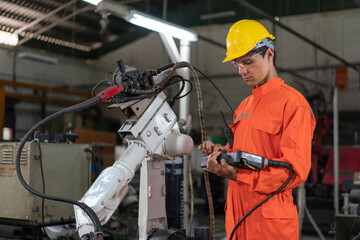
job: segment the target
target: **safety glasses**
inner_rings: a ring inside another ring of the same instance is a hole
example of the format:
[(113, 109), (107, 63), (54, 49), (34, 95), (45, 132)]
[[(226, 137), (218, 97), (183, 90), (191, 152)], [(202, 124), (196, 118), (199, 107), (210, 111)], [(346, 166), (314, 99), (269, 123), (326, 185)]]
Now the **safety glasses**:
[(245, 59), (241, 61), (233, 60), (232, 63), (236, 69), (241, 68), (245, 68), (250, 66), (254, 61), (254, 59), (262, 52), (256, 52), (256, 53)]

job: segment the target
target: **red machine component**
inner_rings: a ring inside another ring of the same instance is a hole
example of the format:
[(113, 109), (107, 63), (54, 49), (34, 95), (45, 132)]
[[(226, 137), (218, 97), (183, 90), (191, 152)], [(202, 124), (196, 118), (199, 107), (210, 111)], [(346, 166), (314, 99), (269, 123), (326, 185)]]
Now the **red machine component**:
[[(343, 179), (353, 179), (354, 175), (354, 172), (360, 172), (360, 147), (339, 147), (339, 184), (341, 185)], [(334, 157), (333, 148), (329, 148), (329, 156), (326, 165), (324, 175), (322, 180), (322, 184), (334, 186)]]
[(313, 147), (312, 158), (311, 156), (312, 161), (311, 172), (312, 182), (317, 183), (322, 180), (320, 175), (319, 177), (319, 172), (322, 167), (320, 166), (324, 166), (326, 159), (325, 157), (324, 159), (324, 153), (325, 152), (327, 156), (329, 150), (325, 151), (324, 151), (323, 146), (323, 139), (325, 135), (329, 130), (332, 126), (333, 121), (332, 120), (332, 119), (324, 115), (320, 115), (317, 119), (317, 124), (313, 139)]
[(96, 95), (99, 96), (100, 96), (101, 100), (102, 101), (107, 99), (119, 93), (124, 91), (124, 86), (122, 85), (115, 85), (117, 86), (112, 86), (104, 90), (98, 94)]

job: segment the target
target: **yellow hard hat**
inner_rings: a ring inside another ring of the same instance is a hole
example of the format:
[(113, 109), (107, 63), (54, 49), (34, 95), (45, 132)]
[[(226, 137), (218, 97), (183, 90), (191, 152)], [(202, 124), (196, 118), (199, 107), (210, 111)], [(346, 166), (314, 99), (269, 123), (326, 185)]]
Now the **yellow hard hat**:
[(273, 35), (269, 33), (265, 27), (257, 21), (244, 19), (239, 21), (232, 25), (228, 33), (226, 41), (226, 45), (227, 49), (226, 56), (227, 56), (223, 61), (223, 63), (237, 58), (242, 56), (246, 54), (250, 51), (253, 50), (256, 45), (264, 39), (276, 39)]

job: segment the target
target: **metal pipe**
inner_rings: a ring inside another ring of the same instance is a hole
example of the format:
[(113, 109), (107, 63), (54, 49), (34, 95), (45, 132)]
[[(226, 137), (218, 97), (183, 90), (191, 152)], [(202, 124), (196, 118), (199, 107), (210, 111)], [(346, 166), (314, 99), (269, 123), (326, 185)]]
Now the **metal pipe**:
[(235, 11), (231, 11), (233, 10), (229, 11), (225, 11), (213, 13), (200, 15), (200, 20), (204, 21), (209, 20), (217, 19), (221, 18), (230, 17), (236, 16), (236, 15)]
[(167, 18), (168, 3), (168, 1), (167, 0), (163, 0), (162, 19), (166, 20)]
[(305, 212), (310, 222), (319, 236), (320, 240), (326, 240), (326, 239), (318, 226), (315, 221), (306, 205), (305, 206)]
[(338, 56), (309, 39), (297, 32), (276, 20), (271, 16), (259, 9), (247, 2), (243, 0), (234, 0), (235, 2), (249, 10), (260, 17), (264, 18), (269, 20), (280, 27), (296, 36), (306, 42), (320, 50), (332, 57), (340, 61), (341, 62), (357, 71), (358, 71), (358, 67), (350, 63)]
[[(186, 40), (180, 40), (180, 60), (183, 61), (190, 62), (190, 42)], [(180, 106), (179, 117), (185, 120), (188, 118), (189, 112), (189, 96), (182, 98), (179, 100)], [(186, 68), (182, 69), (182, 74), (185, 79), (189, 79), (190, 77), (190, 73), (189, 68)], [(190, 87), (189, 83), (185, 83), (184, 93), (185, 91), (185, 93), (189, 91)]]
[(205, 41), (216, 46), (226, 49), (226, 46), (223, 44), (217, 42), (204, 36), (202, 36), (198, 34), (198, 39)]
[(300, 240), (302, 236), (302, 232), (303, 220), (305, 216), (305, 209), (306, 201), (305, 203), (306, 195), (305, 197), (306, 192), (305, 188), (305, 184), (304, 183), (297, 187), (297, 204), (298, 212), (299, 230), (299, 238)]
[[(291, 75), (300, 79), (302, 80), (300, 81), (305, 81), (309, 82), (318, 86), (328, 87), (332, 86), (329, 84), (321, 83), (317, 83), (317, 82), (311, 79), (300, 75), (291, 71), (286, 70), (282, 68), (276, 67), (279, 72), (282, 72), (287, 73)], [(236, 73), (237, 74), (224, 74), (208, 76), (210, 79), (223, 78), (231, 78), (238, 77), (240, 76)], [(200, 77), (198, 78), (203, 79), (205, 78), (200, 76)], [(299, 81), (296, 79), (294, 79), (294, 81)]]
[(175, 42), (172, 36), (161, 33), (159, 33), (160, 37), (167, 52), (172, 62), (179, 62), (181, 61), (180, 56), (180, 54), (178, 50)]
[(334, 167), (334, 201), (335, 215), (339, 214), (339, 141), (338, 114), (338, 90), (336, 86), (336, 84), (335, 69), (333, 72), (333, 80), (332, 78), (333, 84), (333, 131), (334, 131), (333, 141)]
[[(317, 70), (322, 70), (333, 69), (339, 67), (343, 67), (346, 65), (340, 64), (329, 64), (327, 65), (323, 65), (319, 66), (318, 64), (317, 68), (316, 66)], [(314, 66), (306, 66), (308, 67), (292, 68), (289, 69), (287, 70), (295, 72), (300, 71), (313, 71), (315, 70)], [(360, 62), (355, 62), (357, 63), (351, 63), (354, 65), (360, 65)]]
[(301, 75), (293, 71), (285, 69), (280, 67), (276, 67), (279, 71), (280, 72), (288, 73), (289, 74), (295, 77), (299, 78), (303, 81), (308, 81), (306, 82), (312, 83), (318, 86), (328, 87), (331, 85), (327, 84), (318, 82), (317, 81)]
[(6, 103), (6, 99), (5, 94), (6, 94), (5, 90), (6, 86), (2, 85), (0, 85), (0, 130), (1, 128), (0, 134), (0, 138), (3, 138), (3, 133), (4, 125), (5, 115)]
[[(183, 201), (184, 207), (183, 217), (184, 223), (184, 228), (187, 229), (188, 227), (190, 210), (189, 205), (189, 171), (188, 173), (189, 165), (189, 158), (186, 154), (183, 157), (184, 161), (183, 162), (183, 190), (184, 196), (183, 194), (184, 203)], [(188, 119), (190, 103), (189, 105), (189, 95), (179, 100), (179, 119), (187, 120)], [(180, 60), (190, 62), (190, 42), (186, 40), (180, 40)], [(190, 72), (188, 68), (186, 68), (181, 71), (182, 76), (186, 79), (190, 79)], [(188, 92), (190, 89), (190, 85), (186, 81), (185, 85), (184, 92)], [(187, 232), (188, 235), (191, 235), (191, 233)]]

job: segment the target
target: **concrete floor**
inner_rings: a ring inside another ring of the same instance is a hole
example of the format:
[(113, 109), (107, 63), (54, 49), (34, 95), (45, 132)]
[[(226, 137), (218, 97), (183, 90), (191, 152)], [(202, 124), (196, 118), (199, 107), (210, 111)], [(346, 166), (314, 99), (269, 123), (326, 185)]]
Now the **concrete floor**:
[[(215, 217), (215, 239), (218, 240), (224, 240), (225, 236), (224, 217), (225, 216), (221, 215)], [(21, 238), (15, 237), (14, 239), (13, 233), (15, 229), (19, 227), (3, 226), (0, 225), (0, 240), (15, 239), (25, 239), (20, 237)], [(200, 215), (201, 220), (199, 222), (199, 218), (194, 219), (193, 228), (197, 227), (204, 226), (208, 227), (209, 223), (209, 218), (205, 215)], [(306, 232), (308, 233), (303, 233), (301, 238), (298, 240), (318, 240), (321, 238), (315, 233), (310, 233)], [(67, 231), (68, 231), (65, 236), (72, 236), (76, 238), (77, 234), (76, 234), (74, 229), (69, 229), (68, 227)], [(327, 240), (331, 240), (335, 239), (333, 235), (327, 235), (325, 239)], [(133, 237), (128, 236), (128, 237), (124, 239), (135, 239), (137, 238)], [(26, 239), (32, 239), (32, 235), (28, 235)], [(73, 238), (62, 238), (65, 239), (75, 239)], [(21, 231), (20, 229), (17, 231)]]
[[(221, 214), (222, 215), (216, 215), (215, 218), (215, 240), (225, 240), (226, 233), (225, 232), (225, 224), (224, 226), (225, 220), (225, 216)], [(194, 228), (204, 226), (208, 227), (209, 225), (209, 218), (207, 215), (200, 214), (194, 217), (193, 229)], [(317, 232), (304, 232), (299, 240), (318, 240), (321, 238), (315, 233)], [(334, 240), (335, 238), (334, 234), (325, 234), (325, 236), (324, 236), (326, 240)]]
[[(225, 240), (225, 218), (224, 214), (217, 214), (215, 217), (215, 240)], [(209, 217), (206, 213), (204, 214), (198, 213), (194, 215), (193, 226), (193, 230), (197, 227), (209, 227), (210, 223)], [(0, 226), (0, 240), (7, 239), (14, 239), (14, 238), (8, 238), (5, 236), (11, 236), (16, 229), (20, 227)], [(321, 238), (314, 232), (311, 232), (310, 233), (308, 229), (307, 232), (304, 232), (299, 240), (317, 240)], [(77, 236), (74, 229), (70, 227), (71, 228), (66, 228), (68, 232), (65, 236)], [(331, 240), (335, 239), (334, 234), (326, 234), (325, 237), (326, 240)], [(132, 235), (127, 235), (126, 239), (135, 239), (136, 233)], [(133, 224), (136, 229), (137, 222), (136, 218)], [(31, 236), (28, 238), (26, 239), (31, 239)], [(18, 229), (18, 232), (22, 230)], [(73, 232), (70, 231), (73, 230)], [(16, 239), (20, 238), (15, 238)]]
[[(302, 235), (302, 236), (300, 240), (318, 240), (321, 238), (318, 235), (314, 234), (306, 234)], [(331, 240), (335, 239), (334, 236), (325, 236), (326, 240)]]

